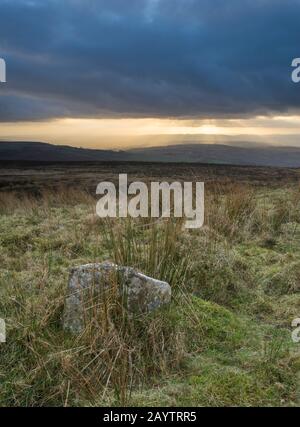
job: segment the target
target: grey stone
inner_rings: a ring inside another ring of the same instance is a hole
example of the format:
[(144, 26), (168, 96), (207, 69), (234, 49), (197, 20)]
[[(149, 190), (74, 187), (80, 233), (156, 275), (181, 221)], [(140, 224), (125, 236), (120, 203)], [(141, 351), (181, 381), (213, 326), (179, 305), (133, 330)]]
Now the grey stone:
[(145, 313), (153, 311), (161, 306), (170, 302), (171, 298), (171, 288), (168, 283), (154, 279), (134, 270), (133, 268), (120, 266), (109, 262), (89, 264), (76, 267), (71, 270), (70, 275), (64, 313), (63, 328), (74, 333), (80, 333), (84, 327), (84, 312), (85, 308), (84, 303), (88, 296), (96, 293), (101, 299), (101, 290), (108, 289), (114, 281), (118, 281), (118, 294), (124, 297), (123, 302), (130, 313)]

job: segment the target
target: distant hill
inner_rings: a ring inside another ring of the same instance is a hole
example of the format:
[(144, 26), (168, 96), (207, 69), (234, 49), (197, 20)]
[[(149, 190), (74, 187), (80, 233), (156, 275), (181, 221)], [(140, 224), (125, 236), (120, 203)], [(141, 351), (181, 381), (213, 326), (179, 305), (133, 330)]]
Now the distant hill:
[(55, 162), (86, 161), (110, 161), (119, 160), (121, 156), (125, 161), (128, 154), (110, 150), (98, 150), (78, 148), (69, 146), (61, 146), (38, 142), (16, 141), (18, 142), (8, 141), (0, 141), (0, 161), (36, 161), (40, 162), (45, 161)]
[(300, 148), (294, 147), (285, 147), (261, 145), (248, 145), (246, 141), (243, 148), (242, 143), (239, 145), (205, 144), (189, 144), (160, 147), (155, 147), (144, 149), (138, 149), (128, 151), (137, 158), (147, 158), (148, 161), (157, 161), (158, 158), (163, 162), (192, 162), (214, 164), (248, 165), (263, 166), (288, 167), (300, 167)]
[(292, 167), (300, 167), (300, 148), (294, 147), (290, 147), (259, 145), (249, 145), (247, 142), (233, 145), (211, 144), (182, 144), (167, 146), (132, 149), (125, 151), (103, 150), (78, 148), (67, 146), (61, 146), (38, 142), (12, 142), (2, 141), (0, 144), (0, 161), (34, 161), (41, 162), (45, 161), (58, 162), (68, 162), (72, 161), (76, 162), (93, 161), (136, 161), (159, 162), (186, 162), (216, 164), (248, 165), (265, 166)]

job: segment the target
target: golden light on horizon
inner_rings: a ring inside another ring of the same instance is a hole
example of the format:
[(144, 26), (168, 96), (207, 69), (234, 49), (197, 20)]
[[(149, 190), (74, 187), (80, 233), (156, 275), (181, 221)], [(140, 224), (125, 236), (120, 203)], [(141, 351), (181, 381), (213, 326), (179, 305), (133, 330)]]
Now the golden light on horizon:
[(86, 147), (109, 148), (125, 148), (143, 144), (143, 136), (169, 136), (182, 135), (232, 136), (247, 135), (255, 137), (282, 135), (300, 135), (300, 116), (290, 115), (292, 116), (274, 116), (270, 117), (260, 116), (242, 119), (191, 119), (187, 120), (173, 119), (144, 118), (123, 118), (105, 119), (67, 118), (41, 122), (31, 122), (1, 123), (0, 128), (0, 140), (37, 140), (62, 145), (62, 144)]

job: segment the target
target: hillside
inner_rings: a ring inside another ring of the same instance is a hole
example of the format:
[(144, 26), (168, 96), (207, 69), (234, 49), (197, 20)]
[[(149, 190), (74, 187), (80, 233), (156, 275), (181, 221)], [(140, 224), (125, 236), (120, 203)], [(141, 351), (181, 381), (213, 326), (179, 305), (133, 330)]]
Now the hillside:
[(296, 147), (287, 147), (259, 145), (243, 143), (230, 145), (220, 144), (181, 144), (175, 145), (132, 149), (125, 151), (104, 150), (80, 148), (68, 146), (60, 146), (38, 142), (6, 142), (0, 142), (0, 161), (35, 161), (68, 162), (72, 161), (76, 162), (93, 161), (138, 161), (161, 162), (180, 162), (243, 165), (285, 167), (300, 167), (300, 149)]
[(0, 160), (5, 161), (39, 161), (37, 162), (46, 161), (52, 162), (89, 161), (108, 161), (119, 160), (122, 156), (122, 159), (126, 160), (126, 153), (121, 153), (110, 150), (98, 150), (86, 149), (68, 146), (59, 146), (51, 144), (39, 142), (17, 141), (19, 142), (9, 141), (0, 141)]

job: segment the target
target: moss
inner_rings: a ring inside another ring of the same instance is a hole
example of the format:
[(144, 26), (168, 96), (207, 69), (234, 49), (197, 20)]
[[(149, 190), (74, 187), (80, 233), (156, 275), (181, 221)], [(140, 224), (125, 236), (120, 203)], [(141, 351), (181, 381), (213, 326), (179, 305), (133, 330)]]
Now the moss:
[[(297, 404), (299, 360), (296, 349), (290, 338), (290, 324), (295, 317), (299, 317), (300, 250), (299, 239), (299, 219), (294, 211), (278, 211), (278, 205), (286, 198), (293, 204), (293, 195), (284, 191), (257, 191), (255, 202), (246, 206), (248, 215), (244, 215), (243, 204), (228, 204), (234, 215), (238, 214), (238, 224), (231, 233), (229, 217), (226, 226), (215, 230), (210, 227), (191, 234), (172, 225), (157, 231), (143, 223), (136, 224), (128, 230), (122, 222), (109, 224), (116, 241), (107, 240), (105, 221), (87, 221), (92, 209), (82, 203), (56, 202), (48, 206), (44, 204), (0, 215), (0, 316), (7, 321), (8, 342), (0, 347), (0, 405), (63, 405), (67, 396), (69, 405), (120, 405), (122, 400), (120, 384), (111, 382), (104, 393), (99, 366), (94, 362), (102, 350), (101, 344), (68, 336), (61, 331), (61, 318), (69, 267), (82, 263), (114, 259), (114, 252), (130, 263), (135, 263), (147, 273), (170, 281), (173, 286), (173, 302), (169, 307), (135, 323), (129, 333), (138, 335), (126, 337), (124, 354), (130, 353), (139, 369), (141, 381), (133, 382), (131, 394), (126, 397), (126, 405), (223, 406), (280, 406)], [(122, 377), (122, 370), (118, 367), (120, 375), (115, 377), (115, 382)], [(82, 382), (90, 384), (89, 394)], [(120, 339), (125, 337), (120, 334), (109, 336)]]

